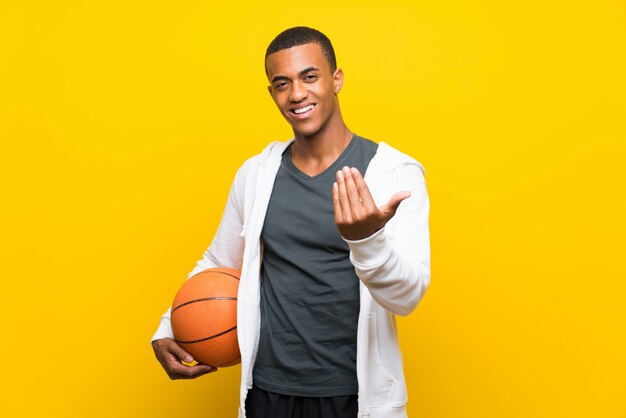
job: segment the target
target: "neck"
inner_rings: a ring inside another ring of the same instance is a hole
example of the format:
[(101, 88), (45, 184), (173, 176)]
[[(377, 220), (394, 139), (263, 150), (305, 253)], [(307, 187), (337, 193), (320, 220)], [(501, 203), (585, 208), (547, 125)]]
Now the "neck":
[(303, 165), (314, 164), (319, 164), (323, 165), (330, 160), (331, 164), (345, 149), (349, 143), (353, 135), (342, 119), (341, 113), (339, 111), (328, 122), (325, 126), (313, 135), (307, 136), (294, 132), (295, 142), (292, 146), (292, 159), (294, 163), (299, 162)]

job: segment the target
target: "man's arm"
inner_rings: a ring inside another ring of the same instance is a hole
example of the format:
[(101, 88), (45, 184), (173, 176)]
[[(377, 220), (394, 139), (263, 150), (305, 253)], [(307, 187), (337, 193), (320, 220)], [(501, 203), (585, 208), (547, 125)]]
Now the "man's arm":
[[(216, 233), (210, 245), (194, 268), (188, 275), (188, 279), (206, 269), (218, 267), (240, 268), (241, 262), (243, 257), (244, 239), (242, 235), (243, 225), (243, 209), (242, 197), (243, 181), (242, 168), (237, 173), (230, 190), (225, 209)], [(194, 358), (175, 342), (171, 325), (171, 306), (161, 317), (161, 322), (151, 341), (156, 356), (171, 379), (194, 378), (217, 369), (204, 365), (197, 365), (192, 367), (184, 366), (179, 361), (192, 362)]]
[[(399, 170), (399, 192), (394, 195), (388, 203), (380, 207), (376, 207), (365, 182), (358, 171), (343, 172), (338, 178), (334, 193), (336, 222), (343, 239), (347, 242), (351, 250), (350, 259), (359, 278), (368, 288), (372, 296), (377, 303), (394, 314), (407, 315), (413, 311), (423, 296), (430, 282), (430, 252), (428, 218), (429, 214), (429, 201), (423, 174), (418, 164), (404, 164)], [(387, 222), (394, 216), (394, 231), (386, 231)], [(346, 218), (346, 211), (351, 213)]]
[[(244, 243), (244, 238), (241, 234), (243, 227), (243, 216), (241, 196), (240, 190), (243, 188), (240, 169), (236, 175), (230, 190), (226, 205), (219, 225), (215, 235), (210, 245), (204, 253), (201, 259), (197, 262), (195, 267), (188, 275), (188, 279), (200, 272), (210, 268), (225, 267), (236, 269), (240, 268), (243, 255)], [(173, 334), (170, 321), (171, 307), (162, 315), (160, 325), (153, 337), (152, 341), (165, 337), (173, 338)]]

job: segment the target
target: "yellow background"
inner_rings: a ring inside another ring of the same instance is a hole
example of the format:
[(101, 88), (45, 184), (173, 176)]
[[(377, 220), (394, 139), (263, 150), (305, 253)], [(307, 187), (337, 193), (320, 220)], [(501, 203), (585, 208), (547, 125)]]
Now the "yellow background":
[(291, 138), (291, 132), (268, 95), (263, 68), (264, 51), (271, 39), (286, 27), (309, 24), (330, 36), (347, 80), (339, 98), (347, 125), (356, 133), (397, 147), (424, 163), (431, 205), (432, 282), (424, 300), (412, 315), (399, 321), (408, 384), (410, 417), (626, 417), (626, 308), (624, 170), (626, 130), (626, 5), (621, 1), (472, 1), (211, 3), (206, 1), (0, 1), (0, 174), (2, 179), (1, 350), (0, 417), (235, 417), (238, 400), (239, 366), (191, 381), (170, 381), (156, 361), (149, 343), (161, 315), (213, 237), (236, 168), (271, 140)]

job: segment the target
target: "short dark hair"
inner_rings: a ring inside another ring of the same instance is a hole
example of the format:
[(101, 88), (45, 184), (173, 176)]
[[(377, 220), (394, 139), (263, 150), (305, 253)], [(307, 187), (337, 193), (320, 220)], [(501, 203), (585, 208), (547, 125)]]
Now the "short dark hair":
[(333, 47), (329, 38), (319, 31), (315, 29), (303, 26), (297, 26), (285, 30), (275, 37), (266, 50), (265, 59), (271, 54), (282, 50), (301, 45), (311, 43), (316, 43), (320, 45), (322, 52), (326, 58), (330, 66), (331, 72), (335, 71), (337, 67), (336, 63), (336, 59)]

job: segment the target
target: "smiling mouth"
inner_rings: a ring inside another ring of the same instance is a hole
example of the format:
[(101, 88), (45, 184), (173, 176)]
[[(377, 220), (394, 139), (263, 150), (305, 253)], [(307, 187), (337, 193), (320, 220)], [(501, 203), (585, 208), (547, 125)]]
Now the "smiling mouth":
[(301, 108), (293, 109), (289, 110), (294, 114), (299, 115), (306, 113), (310, 111), (317, 105), (314, 104), (312, 104)]

